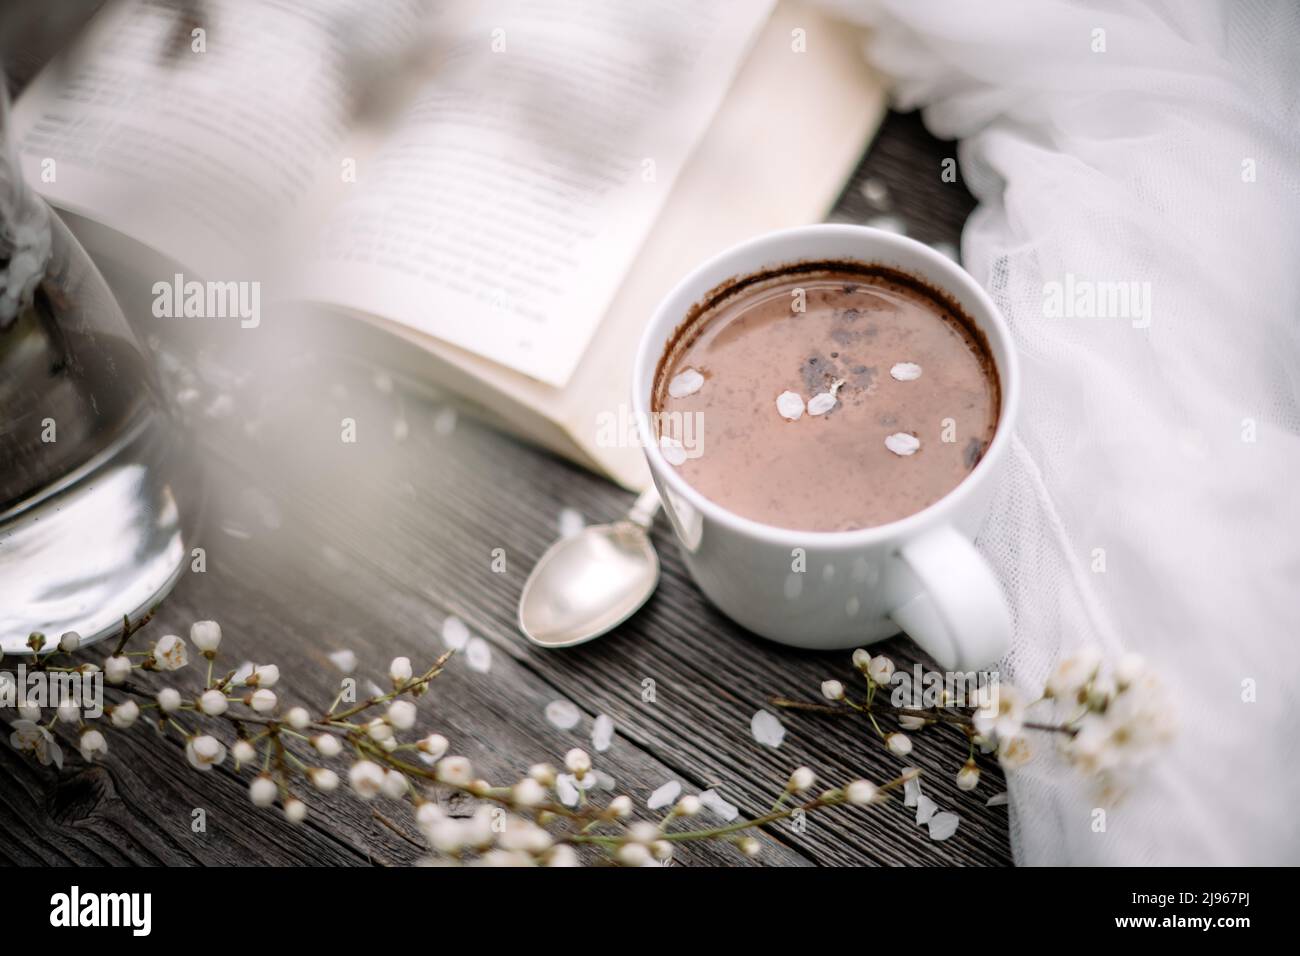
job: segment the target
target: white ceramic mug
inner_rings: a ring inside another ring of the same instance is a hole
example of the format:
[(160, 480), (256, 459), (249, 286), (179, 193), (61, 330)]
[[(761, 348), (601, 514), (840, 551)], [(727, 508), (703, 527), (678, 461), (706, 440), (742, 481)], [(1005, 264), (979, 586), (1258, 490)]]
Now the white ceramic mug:
[[(994, 663), (1009, 648), (1010, 618), (1001, 586), (971, 542), (985, 515), (994, 482), (1006, 459), (1019, 399), (1019, 373), (1008, 327), (985, 292), (960, 266), (925, 245), (893, 233), (851, 225), (826, 224), (795, 228), (761, 236), (725, 251), (688, 274), (662, 301), (642, 337), (633, 370), (633, 409), (651, 471), (693, 577), (707, 597), (733, 620), (759, 635), (790, 645), (821, 649), (857, 646), (906, 631), (942, 668), (966, 670)], [(994, 438), (978, 465), (949, 494), (919, 512), (883, 525), (848, 532), (802, 532), (774, 527), (736, 515), (691, 487), (661, 453), (651, 414), (655, 372), (667, 342), (697, 304), (728, 281), (803, 261), (847, 261), (884, 266), (913, 276), (957, 302), (985, 335), (1000, 379), (1001, 407)]]

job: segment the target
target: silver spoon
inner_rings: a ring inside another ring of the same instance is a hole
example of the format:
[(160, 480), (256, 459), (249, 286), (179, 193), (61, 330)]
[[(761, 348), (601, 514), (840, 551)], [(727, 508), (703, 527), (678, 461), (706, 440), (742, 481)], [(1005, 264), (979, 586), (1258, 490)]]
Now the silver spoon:
[(657, 491), (652, 487), (640, 495), (625, 518), (612, 524), (587, 527), (577, 534), (558, 541), (545, 552), (532, 571), (521, 593), (518, 616), (519, 628), (532, 643), (549, 648), (571, 647), (607, 633), (638, 610), (655, 590), (659, 577), (659, 560), (647, 533), (661, 504)]

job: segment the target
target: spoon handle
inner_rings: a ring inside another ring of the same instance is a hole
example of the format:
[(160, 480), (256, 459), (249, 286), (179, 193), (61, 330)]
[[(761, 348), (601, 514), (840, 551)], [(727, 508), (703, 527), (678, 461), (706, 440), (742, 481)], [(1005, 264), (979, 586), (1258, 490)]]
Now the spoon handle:
[(661, 506), (661, 500), (656, 488), (653, 484), (638, 496), (627, 516), (628, 520), (648, 530), (652, 527), (654, 519)]

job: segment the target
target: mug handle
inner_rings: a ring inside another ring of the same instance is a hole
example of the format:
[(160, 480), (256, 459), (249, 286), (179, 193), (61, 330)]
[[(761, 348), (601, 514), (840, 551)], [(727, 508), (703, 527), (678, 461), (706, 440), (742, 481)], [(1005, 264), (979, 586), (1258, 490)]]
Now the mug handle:
[(997, 662), (1010, 647), (1011, 619), (1002, 591), (989, 565), (966, 536), (948, 524), (931, 529), (900, 547), (898, 554), (923, 585), (923, 591), (890, 614), (894, 621), (945, 670), (970, 670)]

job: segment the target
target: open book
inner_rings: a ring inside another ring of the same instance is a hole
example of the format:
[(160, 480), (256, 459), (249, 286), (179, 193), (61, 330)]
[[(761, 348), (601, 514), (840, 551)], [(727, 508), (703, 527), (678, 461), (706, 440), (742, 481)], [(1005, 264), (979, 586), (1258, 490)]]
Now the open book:
[(610, 415), (626, 414), (633, 351), (642, 326), (667, 288), (703, 259), (757, 232), (820, 220), (830, 208), (884, 113), (884, 92), (861, 58), (861, 36), (811, 7), (769, 0), (654, 0), (619, 5), (585, 0), (456, 2), (329, 0), (302, 7), (207, 0), (197, 14), (139, 0), (122, 0), (99, 14), (75, 49), (46, 68), (16, 104), (12, 122), (26, 177), (54, 206), (160, 253), (192, 279), (257, 283), (263, 304), (284, 300), (354, 313), (411, 343), (404, 365), (465, 396), (520, 434), (634, 488), (648, 481), (639, 449), (601, 437)]

